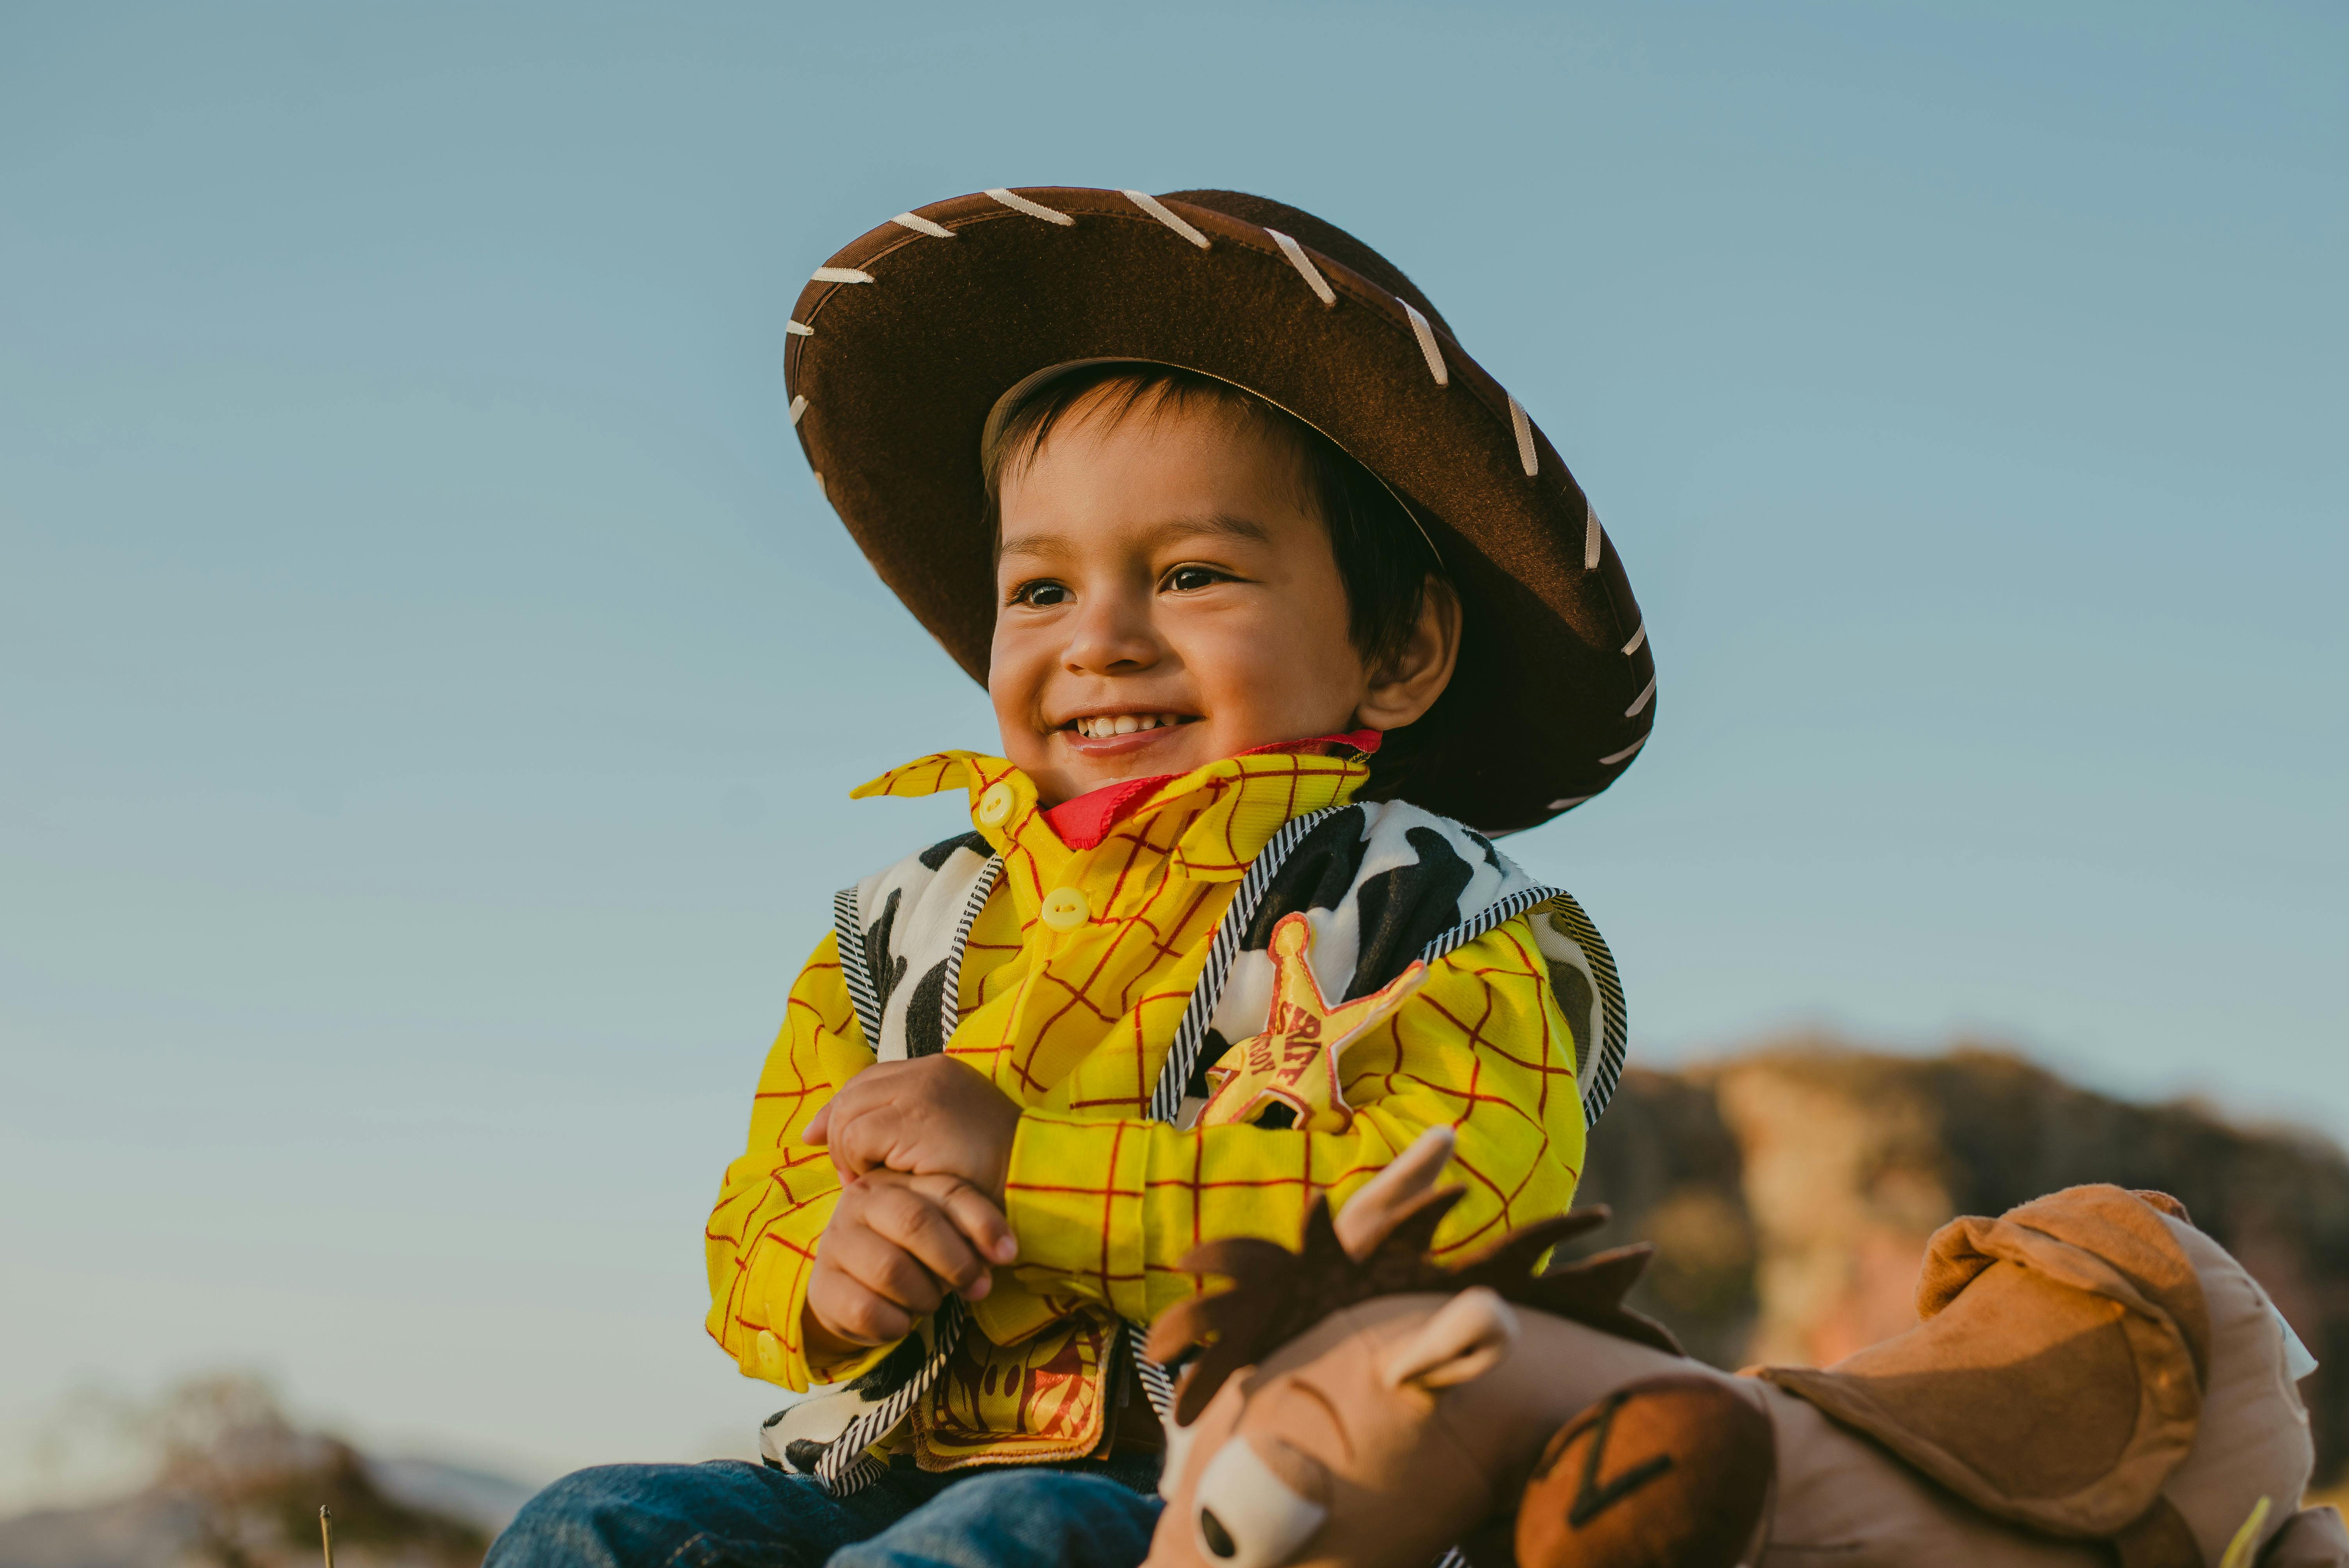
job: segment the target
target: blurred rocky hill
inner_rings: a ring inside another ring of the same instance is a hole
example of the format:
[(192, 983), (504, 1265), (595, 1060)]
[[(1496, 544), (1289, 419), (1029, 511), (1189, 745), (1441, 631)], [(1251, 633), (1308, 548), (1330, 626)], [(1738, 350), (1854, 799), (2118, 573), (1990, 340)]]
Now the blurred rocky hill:
[(499, 1477), (427, 1460), (371, 1459), (336, 1438), (297, 1429), (286, 1418), (264, 1383), (231, 1374), (191, 1381), (134, 1418), (158, 1460), (153, 1483), (129, 1498), (88, 1507), (45, 1510), (0, 1522), (0, 1568), (314, 1568), (320, 1560), (319, 1508), (334, 1511), (336, 1568), (472, 1568), (529, 1490)]
[(1794, 1039), (1681, 1073), (1629, 1072), (1593, 1140), (1580, 1201), (1612, 1204), (1618, 1216), (1605, 1241), (1654, 1240), (1661, 1256), (1632, 1302), (1672, 1326), (1693, 1353), (1725, 1367), (1761, 1362), (1825, 1364), (1914, 1325), (1915, 1276), (1929, 1235), (1957, 1214), (1992, 1214), (2069, 1185), (2099, 1181), (2170, 1192), (2261, 1281), (2323, 1367), (2301, 1387), (2316, 1428), (2319, 1486), (2339, 1485), (2349, 1464), (2349, 1156), (2312, 1132), (2239, 1127), (2194, 1104), (2137, 1105), (2083, 1090), (2010, 1054), (1965, 1047), (1931, 1059), (1868, 1054), (1821, 1039)]

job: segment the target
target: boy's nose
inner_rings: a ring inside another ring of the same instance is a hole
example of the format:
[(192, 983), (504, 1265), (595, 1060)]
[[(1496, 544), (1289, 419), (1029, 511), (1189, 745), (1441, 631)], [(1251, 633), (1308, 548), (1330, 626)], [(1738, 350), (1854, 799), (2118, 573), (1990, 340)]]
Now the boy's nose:
[(1064, 666), (1071, 673), (1095, 674), (1146, 668), (1157, 662), (1163, 648), (1145, 608), (1120, 596), (1102, 596), (1086, 605), (1080, 614), (1063, 655)]

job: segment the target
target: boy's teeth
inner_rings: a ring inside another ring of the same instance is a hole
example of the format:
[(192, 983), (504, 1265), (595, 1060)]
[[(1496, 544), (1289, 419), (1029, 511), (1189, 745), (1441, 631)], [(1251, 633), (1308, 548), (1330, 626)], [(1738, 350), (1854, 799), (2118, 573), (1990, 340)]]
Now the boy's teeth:
[(1101, 716), (1077, 720), (1074, 727), (1080, 735), (1091, 738), (1103, 738), (1162, 727), (1172, 727), (1181, 722), (1177, 716), (1170, 714)]

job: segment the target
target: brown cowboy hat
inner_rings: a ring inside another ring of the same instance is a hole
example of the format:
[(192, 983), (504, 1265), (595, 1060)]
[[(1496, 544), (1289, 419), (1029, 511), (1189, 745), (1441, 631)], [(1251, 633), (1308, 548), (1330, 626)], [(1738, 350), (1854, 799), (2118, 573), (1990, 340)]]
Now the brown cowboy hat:
[(1495, 832), (1537, 825), (1609, 786), (1646, 741), (1655, 713), (1653, 658), (1625, 573), (1582, 490), (1516, 401), (1459, 347), (1438, 311), (1400, 271), (1350, 235), (1297, 209), (1241, 192), (1027, 188), (965, 195), (903, 213), (850, 244), (816, 271), (795, 307), (785, 367), (791, 418), (825, 494), (881, 576), (968, 675), (985, 682), (994, 615), (993, 570), (978, 454), (989, 415), (1006, 393), (1038, 373), (1080, 361), (1133, 360), (1182, 366), (1246, 387), (1319, 428), (1380, 477), (1417, 515), (1464, 602), (1464, 636), (1458, 674), (1437, 707), (1381, 753), (1372, 786)]

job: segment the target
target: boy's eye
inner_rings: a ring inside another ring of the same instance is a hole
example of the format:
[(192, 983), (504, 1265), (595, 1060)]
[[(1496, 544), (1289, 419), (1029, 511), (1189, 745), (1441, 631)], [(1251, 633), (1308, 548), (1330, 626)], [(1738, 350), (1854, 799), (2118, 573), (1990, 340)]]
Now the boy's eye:
[(1013, 591), (1012, 603), (1033, 607), (1045, 607), (1066, 603), (1071, 595), (1065, 585), (1051, 581), (1038, 581), (1022, 584)]
[(1224, 580), (1225, 574), (1211, 568), (1195, 565), (1186, 565), (1174, 568), (1167, 573), (1164, 581), (1164, 589), (1174, 592), (1195, 591)]

